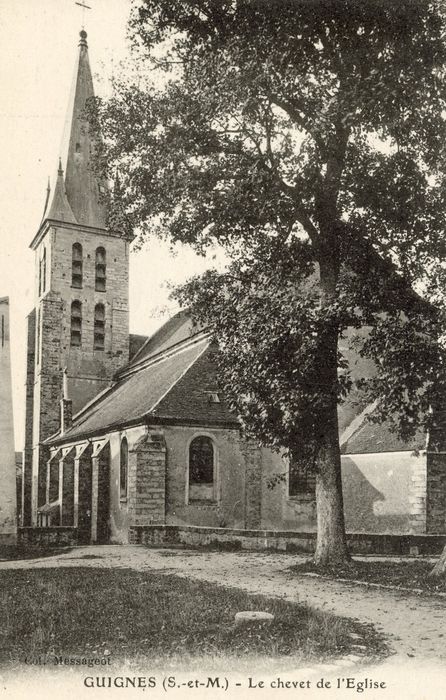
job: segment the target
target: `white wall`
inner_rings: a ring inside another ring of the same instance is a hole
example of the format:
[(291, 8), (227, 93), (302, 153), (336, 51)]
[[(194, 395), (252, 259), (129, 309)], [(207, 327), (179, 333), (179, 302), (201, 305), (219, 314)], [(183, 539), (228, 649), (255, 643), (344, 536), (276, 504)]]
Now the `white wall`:
[(13, 414), (11, 376), (10, 353), (9, 316), (9, 300), (3, 297), (0, 301), (0, 477), (1, 481), (0, 496), (0, 543), (14, 543), (16, 539), (16, 483), (14, 441)]
[(342, 473), (346, 526), (347, 532), (409, 533), (411, 526), (410, 514), (414, 512), (415, 483), (421, 473), (425, 471), (426, 458), (425, 454), (415, 455), (410, 451), (348, 455), (342, 456)]

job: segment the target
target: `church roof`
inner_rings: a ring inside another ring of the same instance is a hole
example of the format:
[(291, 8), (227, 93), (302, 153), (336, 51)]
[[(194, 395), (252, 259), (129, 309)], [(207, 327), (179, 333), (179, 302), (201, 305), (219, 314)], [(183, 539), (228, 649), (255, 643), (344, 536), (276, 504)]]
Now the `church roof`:
[(179, 351), (173, 355), (163, 356), (153, 363), (117, 382), (95, 402), (89, 405), (74, 418), (72, 427), (63, 434), (63, 441), (68, 442), (73, 439), (102, 432), (124, 424), (128, 425), (142, 420), (153, 412), (158, 403), (163, 397), (198, 358), (201, 353), (206, 349), (209, 343), (209, 338), (202, 338), (200, 341)]
[[(176, 314), (165, 323), (151, 336), (145, 342), (134, 356), (131, 361), (129, 366), (136, 365), (162, 352), (171, 347), (189, 339), (202, 330), (195, 325), (188, 310), (182, 310)], [(124, 371), (128, 370), (128, 366), (122, 370)]]
[(150, 348), (135, 365), (131, 362), (122, 370), (114, 385), (101, 394), (74, 417), (72, 427), (62, 435), (56, 435), (48, 440), (47, 444), (69, 443), (94, 435), (99, 435), (121, 427), (137, 424), (147, 420), (155, 422), (161, 421), (202, 424), (214, 424), (235, 427), (236, 421), (223, 402), (211, 402), (210, 398), (216, 391), (216, 366), (213, 357), (215, 351), (210, 335), (196, 330), (192, 337), (186, 333), (190, 320), (187, 313), (180, 312), (151, 337)]
[(389, 423), (373, 423), (364, 416), (363, 420), (346, 440), (341, 445), (341, 450), (342, 454), (351, 454), (392, 452), (422, 450), (426, 448), (426, 433), (420, 430), (410, 442), (403, 442), (395, 433), (391, 431)]
[(148, 338), (147, 336), (135, 334), (129, 334), (129, 359), (132, 360), (136, 354), (137, 354)]

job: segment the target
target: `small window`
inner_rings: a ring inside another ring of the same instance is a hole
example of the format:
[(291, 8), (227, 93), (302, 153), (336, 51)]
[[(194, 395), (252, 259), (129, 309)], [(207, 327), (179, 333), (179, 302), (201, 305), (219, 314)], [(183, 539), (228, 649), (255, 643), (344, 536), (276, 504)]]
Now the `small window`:
[(105, 309), (103, 304), (96, 304), (94, 312), (94, 350), (104, 350), (105, 340)]
[(76, 153), (80, 153), (81, 151), (81, 146), (79, 142), (77, 142), (76, 145), (75, 149)]
[(95, 287), (96, 291), (106, 291), (106, 250), (102, 247), (96, 248), (95, 280)]
[(128, 443), (127, 438), (124, 437), (121, 442), (120, 451), (120, 498), (124, 500), (127, 496), (128, 468)]
[(81, 346), (82, 336), (82, 305), (80, 301), (76, 300), (71, 303), (71, 341), (70, 339), (71, 346), (77, 347)]
[(198, 436), (192, 440), (189, 449), (189, 500), (214, 500), (214, 446), (211, 438), (204, 436)]
[(83, 280), (83, 258), (82, 245), (79, 243), (74, 243), (72, 247), (72, 286), (75, 288), (82, 288)]
[(289, 475), (288, 479), (289, 493), (289, 497), (297, 497), (304, 494), (311, 495), (315, 494), (315, 478), (312, 460), (303, 455), (290, 458), (289, 467)]

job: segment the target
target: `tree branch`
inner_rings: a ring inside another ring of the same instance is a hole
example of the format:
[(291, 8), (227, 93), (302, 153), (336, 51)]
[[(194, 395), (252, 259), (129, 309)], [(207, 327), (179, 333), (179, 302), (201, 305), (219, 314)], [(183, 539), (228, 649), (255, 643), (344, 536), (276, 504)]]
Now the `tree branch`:
[(327, 151), (325, 144), (323, 140), (310, 126), (308, 122), (308, 115), (301, 116), (304, 114), (304, 110), (296, 102), (296, 100), (293, 100), (294, 104), (280, 97), (276, 94), (268, 92), (268, 95), (272, 103), (287, 113), (290, 118), (300, 127), (308, 133), (314, 141), (323, 159), (326, 159)]
[(318, 244), (320, 237), (318, 230), (312, 221), (309, 213), (302, 203), (295, 187), (289, 185), (275, 173), (274, 174), (277, 180), (279, 186), (284, 193), (288, 194), (294, 203), (295, 209), (296, 219), (302, 226), (309, 236), (311, 241), (314, 245)]
[[(319, 239), (319, 232), (311, 220), (310, 214), (303, 205), (298, 193), (296, 186), (290, 185), (283, 180), (274, 164), (274, 156), (270, 157), (270, 166), (266, 161), (266, 155), (262, 150), (258, 140), (242, 124), (242, 128), (252, 141), (256, 149), (259, 156), (259, 161), (262, 166), (269, 174), (273, 176), (281, 191), (289, 196), (294, 202), (296, 219), (302, 226), (309, 236), (312, 243), (316, 245)], [(266, 141), (268, 150), (268, 138)]]

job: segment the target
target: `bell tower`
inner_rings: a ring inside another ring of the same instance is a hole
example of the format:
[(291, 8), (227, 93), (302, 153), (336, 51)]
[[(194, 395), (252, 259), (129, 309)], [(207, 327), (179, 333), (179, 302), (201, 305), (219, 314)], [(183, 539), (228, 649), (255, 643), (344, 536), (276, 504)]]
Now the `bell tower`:
[(27, 395), (24, 464), (23, 525), (37, 525), (37, 508), (45, 502), (46, 449), (43, 442), (60, 428), (60, 402), (63, 390), (63, 378), (75, 413), (107, 387), (115, 372), (129, 360), (128, 280), (128, 261), (130, 237), (108, 226), (108, 183), (93, 169), (93, 156), (101, 144), (100, 137), (92, 127), (90, 106), (94, 91), (88, 53), (87, 34), (83, 29), (80, 33), (79, 51), (65, 128), (65, 132), (55, 187), (38, 230), (30, 246), (35, 256), (35, 308), (28, 318)]

